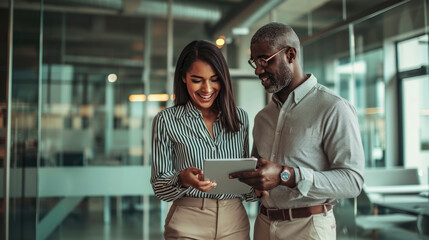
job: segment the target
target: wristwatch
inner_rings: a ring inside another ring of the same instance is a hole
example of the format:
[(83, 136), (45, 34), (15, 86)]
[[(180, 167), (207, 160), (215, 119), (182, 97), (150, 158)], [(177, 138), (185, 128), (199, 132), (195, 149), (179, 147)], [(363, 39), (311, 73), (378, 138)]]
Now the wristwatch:
[(283, 184), (284, 183), (285, 183), (290, 179), (291, 175), (291, 174), (287, 167), (283, 167), (283, 169), (280, 174), (280, 178)]

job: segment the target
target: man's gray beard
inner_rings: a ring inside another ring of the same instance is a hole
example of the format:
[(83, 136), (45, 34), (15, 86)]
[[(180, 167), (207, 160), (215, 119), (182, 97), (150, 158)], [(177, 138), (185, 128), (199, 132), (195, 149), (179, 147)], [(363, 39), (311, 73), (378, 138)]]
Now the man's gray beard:
[(273, 83), (272, 78), (270, 78), (270, 82), (271, 84), (268, 89), (266, 87), (266, 92), (271, 93), (277, 93), (282, 90), (286, 87), (290, 85), (291, 81), (291, 79), (293, 79), (292, 75), (289, 71), (284, 78), (282, 82), (283, 83), (281, 87), (276, 80), (276, 82), (274, 82)]
[[(277, 93), (282, 90), (288, 86), (289, 86), (292, 81), (293, 77), (294, 77), (292, 73), (289, 69), (285, 67), (282, 71), (282, 74), (281, 74), (283, 77), (281, 81), (273, 81), (273, 77), (271, 74), (270, 81), (271, 85), (270, 86), (266, 91), (269, 93)], [(282, 85), (279, 84), (281, 83)]]
[(272, 93), (277, 93), (278, 91), (276, 88), (278, 87), (275, 85), (271, 85), (268, 89), (264, 89), (267, 91), (265, 92)]

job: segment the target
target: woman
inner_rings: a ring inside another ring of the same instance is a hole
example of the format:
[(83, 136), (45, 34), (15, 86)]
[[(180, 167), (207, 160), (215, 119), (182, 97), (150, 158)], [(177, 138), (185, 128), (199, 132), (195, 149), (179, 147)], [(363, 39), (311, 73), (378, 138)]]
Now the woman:
[(152, 155), (152, 170), (151, 183), (156, 196), (161, 200), (174, 202), (166, 218), (164, 235), (165, 239), (249, 239), (249, 221), (245, 210), (242, 204), (242, 200), (255, 200), (256, 196), (252, 193), (240, 195), (236, 194), (211, 194), (206, 192), (216, 187), (216, 183), (203, 179), (203, 159), (224, 158), (240, 158), (248, 156), (248, 117), (245, 111), (236, 107), (233, 97), (230, 74), (225, 60), (220, 50), (212, 43), (205, 41), (193, 41), (184, 48), (177, 62), (174, 80), (175, 106), (166, 109), (157, 114), (153, 122)]

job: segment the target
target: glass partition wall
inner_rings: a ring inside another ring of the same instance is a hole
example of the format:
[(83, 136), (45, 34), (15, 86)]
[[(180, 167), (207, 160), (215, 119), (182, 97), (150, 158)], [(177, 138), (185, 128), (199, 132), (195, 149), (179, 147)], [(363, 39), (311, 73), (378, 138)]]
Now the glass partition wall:
[(8, 44), (10, 38), (9, 33), (10, 11), (9, 3), (4, 1), (0, 1), (5, 7), (0, 8), (0, 51), (7, 54), (0, 54), (0, 128), (0, 239), (4, 239), (8, 238), (8, 222), (6, 218), (9, 214), (9, 187), (9, 162), (7, 158), (7, 153), (8, 145), (7, 147), (8, 129), (8, 105), (9, 79), (8, 75), (9, 71), (9, 48)]
[[(172, 51), (176, 57), (188, 40), (176, 36), (172, 30), (168, 32), (168, 19), (142, 16), (130, 16), (106, 12), (99, 8), (84, 12), (62, 11), (46, 8), (44, 12), (43, 30), (44, 34), (43, 45), (41, 131), (39, 198), (40, 205), (37, 234), (40, 239), (60, 239), (74, 236), (79, 239), (83, 232), (86, 239), (108, 239), (112, 237), (126, 239), (160, 239), (162, 235), (162, 216), (166, 213), (165, 205), (154, 197), (149, 181), (150, 169), (151, 130), (153, 117), (172, 102), (173, 97), (167, 88), (169, 75), (167, 65), (172, 63), (172, 59), (167, 59), (167, 51)], [(198, 39), (206, 38), (198, 23), (193, 23), (194, 28), (189, 28), (189, 22), (177, 20), (173, 23), (191, 29), (192, 36)], [(54, 178), (60, 170), (62, 174), (59, 184), (50, 182), (48, 177)], [(179, 39), (173, 46), (166, 46), (169, 38)], [(72, 185), (67, 190), (60, 187), (68, 184)]]
[[(423, 184), (427, 182), (428, 154), (428, 77), (427, 64), (428, 0), (394, 1), (374, 1), (334, 0), (306, 1), (296, 0), (280, 1), (276, 9), (264, 12), (255, 11), (251, 21), (244, 21), (233, 14), (249, 7), (246, 1), (232, 0), (206, 2), (170, 0), (132, 1), (65, 1), (0, 0), (0, 183), (0, 209), (1, 239), (162, 239), (163, 223), (168, 206), (154, 197), (150, 184), (150, 147), (152, 118), (161, 110), (172, 104), (172, 78), (175, 62), (182, 48), (191, 41), (197, 39), (215, 40), (213, 33), (244, 23), (239, 34), (225, 33), (226, 44), (222, 49), (230, 67), (237, 104), (248, 112), (251, 126), (255, 115), (271, 98), (265, 94), (248, 63), (250, 38), (259, 27), (273, 20), (290, 24), (298, 33), (302, 41), (304, 70), (314, 74), (320, 82), (350, 101), (357, 109), (366, 159), (366, 167), (419, 167)], [(353, 201), (341, 200), (336, 208), (338, 239), (371, 239), (370, 235), (357, 231), (354, 222), (355, 210)], [(245, 205), (252, 219), (257, 214), (257, 203)]]
[[(53, 185), (48, 181), (40, 180), (40, 211), (38, 227), (38, 236), (42, 239), (61, 239), (61, 236), (79, 236), (79, 228), (87, 233), (87, 238), (120, 235), (143, 238), (143, 221), (142, 212), (144, 203), (156, 209), (157, 205), (150, 204), (151, 198), (141, 197), (143, 191), (150, 192), (150, 186), (147, 181), (135, 182), (127, 182), (127, 180), (141, 181), (128, 176), (148, 174), (148, 163), (144, 157), (149, 139), (144, 139), (146, 127), (145, 116), (149, 122), (154, 114), (167, 104), (165, 100), (149, 102), (146, 92), (150, 92), (150, 79), (157, 79), (157, 75), (151, 78), (149, 70), (145, 65), (151, 62), (151, 56), (144, 53), (152, 48), (151, 43), (145, 36), (152, 36), (152, 22), (142, 18), (118, 16), (95, 11), (85, 13), (65, 11), (61, 12), (45, 9), (43, 23), (44, 35), (42, 87), (42, 120), (40, 159), (40, 171), (63, 171), (63, 183), (72, 182), (76, 184), (68, 189), (56, 189), (63, 184)], [(109, 224), (112, 230), (104, 231), (104, 224)], [(113, 182), (121, 182), (122, 187)], [(139, 185), (140, 191), (133, 185)]]
[(35, 1), (34, 10), (15, 9), (12, 1), (0, 1), (1, 6), (0, 11), (1, 19), (0, 24), (1, 32), (0, 43), (1, 49), (0, 58), (1, 67), (0, 92), (0, 158), (1, 164), (0, 181), (1, 185), (0, 189), (0, 214), (2, 223), (0, 238), (9, 239), (30, 239), (35, 237), (37, 220), (37, 170), (40, 121), (37, 120), (40, 114), (39, 97), (40, 51), (40, 43), (39, 39), (41, 34), (40, 23), (41, 15), (40, 2)]
[[(7, 78), (8, 55), (2, 53), (1, 110), (0, 155), (2, 170), (6, 162), (5, 153), (7, 141), (11, 144), (9, 168), (11, 172), (9, 177), (2, 172), (1, 222), (3, 229), (8, 230), (0, 239), (161, 239), (165, 205), (154, 197), (149, 181), (150, 175), (150, 151), (152, 118), (161, 110), (170, 105), (173, 99), (167, 83), (172, 73), (170, 68), (184, 45), (194, 39), (210, 39), (203, 30), (204, 21), (195, 22), (185, 18), (178, 18), (168, 24), (167, 14), (167, 1), (158, 1), (162, 6), (154, 4), (164, 12), (152, 17), (145, 14), (118, 14), (117, 6), (104, 2), (82, 3), (78, 6), (71, 2), (43, 1), (16, 1), (1, 1), (2, 34), (1, 42), (6, 54), (9, 46), (13, 53), (10, 82)], [(13, 44), (8, 44), (8, 31), (13, 26)], [(3, 186), (9, 186), (12, 191), (7, 196)], [(13, 13), (13, 22), (8, 24), (9, 11)], [(177, 25), (181, 32), (173, 32), (172, 23)], [(178, 41), (168, 46), (167, 40), (173, 38)], [(139, 9), (133, 9), (129, 11), (144, 11), (144, 6)], [(9, 99), (12, 103), (11, 108), (6, 107)], [(7, 126), (12, 130), (7, 136)], [(10, 123), (5, 120), (11, 115)], [(11, 91), (6, 90), (10, 83)]]

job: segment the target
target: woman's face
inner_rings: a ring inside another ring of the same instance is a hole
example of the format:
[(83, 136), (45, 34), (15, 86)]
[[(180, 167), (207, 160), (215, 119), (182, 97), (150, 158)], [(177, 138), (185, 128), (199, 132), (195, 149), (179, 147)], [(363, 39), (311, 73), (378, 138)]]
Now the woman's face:
[(221, 85), (219, 77), (214, 70), (212, 66), (208, 63), (204, 61), (200, 60), (196, 60), (190, 67), (183, 81), (186, 85), (190, 98), (195, 107), (196, 107), (203, 113), (209, 111), (218, 95), (221, 89)]

